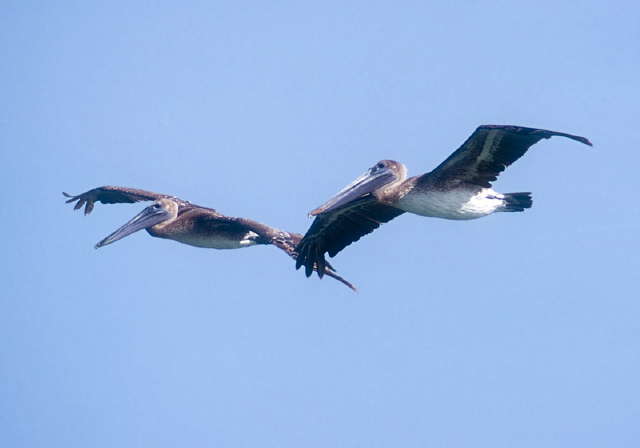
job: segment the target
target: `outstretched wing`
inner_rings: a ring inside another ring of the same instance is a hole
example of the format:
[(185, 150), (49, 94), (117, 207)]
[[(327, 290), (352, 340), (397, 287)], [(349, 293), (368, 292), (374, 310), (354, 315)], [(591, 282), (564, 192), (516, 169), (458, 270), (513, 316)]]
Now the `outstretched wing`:
[[(273, 244), (283, 250), (296, 261), (299, 255), (296, 249), (297, 246), (303, 238), (302, 234), (294, 233), (289, 233), (289, 239), (283, 240), (276, 240)], [(333, 278), (347, 286), (355, 292), (358, 292), (355, 286), (344, 278), (338, 275), (333, 267), (329, 262), (325, 262), (325, 269), (324, 273), (328, 276)], [(313, 269), (317, 271), (317, 267), (315, 265)]]
[(104, 204), (127, 203), (133, 203), (141, 201), (152, 201), (163, 197), (170, 198), (173, 196), (161, 194), (139, 189), (125, 187), (111, 186), (104, 186), (96, 188), (75, 196), (70, 195), (63, 191), (63, 195), (69, 198), (66, 203), (78, 202), (73, 206), (76, 211), (86, 204), (84, 211), (85, 215), (91, 213), (94, 207), (95, 202), (100, 202)]
[(310, 276), (315, 268), (320, 278), (325, 274), (327, 263), (323, 254), (328, 253), (332, 258), (347, 246), (375, 230), (383, 223), (388, 222), (405, 212), (394, 207), (378, 203), (375, 197), (369, 194), (346, 204), (342, 207), (332, 211), (318, 214), (313, 223), (296, 249), (299, 255), (296, 261), (296, 270), (304, 265), (306, 276)]
[(433, 188), (449, 189), (463, 183), (472, 184), (484, 188), (490, 188), (492, 183), (505, 168), (513, 163), (523, 155), (533, 145), (542, 139), (548, 139), (554, 136), (566, 137), (588, 145), (593, 146), (586, 138), (569, 134), (540, 129), (513, 126), (495, 125), (485, 125), (477, 128), (475, 132), (452, 154), (448, 158), (432, 171), (417, 178), (417, 185), (428, 185)]
[[(238, 223), (242, 224), (245, 228), (252, 231), (258, 235), (258, 244), (272, 244), (282, 250), (293, 259), (297, 261), (299, 254), (296, 249), (303, 238), (302, 234), (287, 232), (247, 218), (230, 218)], [(334, 268), (327, 261), (324, 272), (328, 276), (333, 278), (339, 281), (354, 291), (358, 292), (354, 285), (336, 273)], [(317, 270), (315, 264), (311, 270)]]

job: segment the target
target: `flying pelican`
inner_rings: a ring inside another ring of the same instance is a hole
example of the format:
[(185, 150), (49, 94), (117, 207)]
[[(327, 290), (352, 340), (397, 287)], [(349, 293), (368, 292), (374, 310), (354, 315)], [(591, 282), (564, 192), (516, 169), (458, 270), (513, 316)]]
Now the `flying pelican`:
[[(281, 249), (295, 260), (298, 255), (294, 248), (302, 240), (302, 235), (288, 232), (245, 218), (230, 217), (217, 213), (214, 209), (198, 206), (173, 196), (132, 188), (112, 186), (103, 186), (75, 196), (63, 192), (64, 196), (70, 198), (66, 203), (78, 202), (74, 205), (74, 210), (78, 210), (85, 204), (84, 215), (91, 213), (97, 201), (104, 204), (125, 203), (134, 203), (140, 201), (155, 201), (121, 227), (95, 245), (95, 249), (108, 245), (144, 228), (151, 236), (174, 240), (181, 243), (197, 247), (220, 249), (235, 249), (257, 245), (272, 244)], [(346, 280), (336, 274), (330, 265), (327, 274), (357, 292), (356, 288)]]
[(491, 184), (505, 168), (513, 163), (538, 141), (556, 136), (566, 137), (588, 145), (593, 146), (586, 138), (559, 132), (515, 126), (485, 125), (477, 128), (464, 144), (431, 172), (406, 179), (407, 171), (404, 165), (392, 160), (383, 160), (379, 162), (321, 206), (310, 212), (309, 216), (316, 216), (315, 220), (296, 249), (299, 255), (296, 261), (296, 270), (304, 265), (306, 276), (310, 276), (315, 269), (321, 278), (325, 270), (325, 253), (332, 257), (346, 247), (385, 223), (406, 212), (431, 217), (458, 220), (465, 220), (483, 217), (495, 212), (510, 212), (523, 211), (532, 206), (531, 192), (501, 194), (491, 189)]

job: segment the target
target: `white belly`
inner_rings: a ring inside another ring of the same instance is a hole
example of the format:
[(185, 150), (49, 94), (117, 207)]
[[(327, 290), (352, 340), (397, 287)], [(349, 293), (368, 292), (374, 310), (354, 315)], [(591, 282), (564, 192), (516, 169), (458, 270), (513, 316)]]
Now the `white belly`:
[(461, 190), (455, 190), (443, 192), (436, 191), (409, 193), (393, 205), (407, 212), (424, 216), (458, 220), (473, 219), (482, 217), (504, 208), (504, 196), (490, 189), (484, 189), (478, 193)]

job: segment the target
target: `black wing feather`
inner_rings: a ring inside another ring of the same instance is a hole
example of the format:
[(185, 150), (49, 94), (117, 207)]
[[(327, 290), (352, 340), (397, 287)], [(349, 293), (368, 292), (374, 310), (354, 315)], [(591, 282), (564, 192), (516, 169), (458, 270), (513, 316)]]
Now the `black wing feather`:
[(417, 181), (419, 185), (428, 184), (436, 188), (446, 189), (462, 183), (472, 184), (484, 188), (490, 188), (492, 183), (505, 168), (513, 163), (526, 153), (528, 149), (542, 139), (548, 139), (554, 136), (566, 137), (588, 145), (593, 146), (586, 138), (569, 134), (540, 129), (503, 125), (485, 125), (477, 128), (475, 132), (464, 142), (462, 146), (431, 172), (419, 177)]
[(326, 259), (323, 254), (328, 253), (332, 258), (347, 246), (375, 230), (383, 223), (388, 222), (405, 212), (394, 207), (378, 203), (375, 197), (370, 194), (357, 199), (334, 211), (320, 214), (316, 217), (313, 223), (296, 249), (299, 255), (296, 261), (296, 270), (305, 265), (305, 272), (308, 278), (315, 268), (320, 277), (324, 276)]

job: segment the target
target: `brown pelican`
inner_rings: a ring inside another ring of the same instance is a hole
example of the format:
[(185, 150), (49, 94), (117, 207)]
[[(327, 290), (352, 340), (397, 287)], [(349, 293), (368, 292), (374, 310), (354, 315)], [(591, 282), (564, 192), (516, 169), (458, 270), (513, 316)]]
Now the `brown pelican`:
[(297, 270), (304, 265), (307, 277), (316, 269), (319, 276), (323, 276), (325, 264), (324, 254), (328, 253), (332, 257), (351, 243), (405, 212), (431, 217), (459, 220), (475, 219), (497, 212), (510, 212), (523, 211), (532, 206), (531, 193), (525, 192), (502, 194), (491, 189), (491, 184), (503, 170), (517, 160), (533, 145), (542, 139), (548, 139), (553, 136), (566, 137), (591, 146), (586, 138), (559, 132), (514, 126), (486, 125), (477, 128), (464, 144), (431, 172), (408, 178), (405, 166), (392, 160), (384, 160), (379, 162), (321, 206), (312, 211), (308, 216), (316, 216), (315, 220), (296, 249), (299, 255), (296, 261)]
[[(125, 187), (103, 186), (75, 196), (63, 193), (68, 199), (66, 203), (78, 202), (74, 205), (74, 211), (85, 205), (85, 215), (92, 211), (96, 202), (105, 204), (124, 203), (132, 203), (140, 201), (155, 201), (117, 230), (96, 244), (95, 249), (112, 243), (144, 228), (151, 236), (174, 240), (181, 243), (202, 248), (227, 249), (234, 249), (257, 245), (272, 244), (281, 249), (295, 260), (298, 255), (294, 248), (302, 240), (302, 235), (283, 231), (249, 219), (224, 216), (211, 208), (201, 207), (173, 196)], [(334, 272), (330, 266), (326, 273), (355, 291), (355, 287)]]

